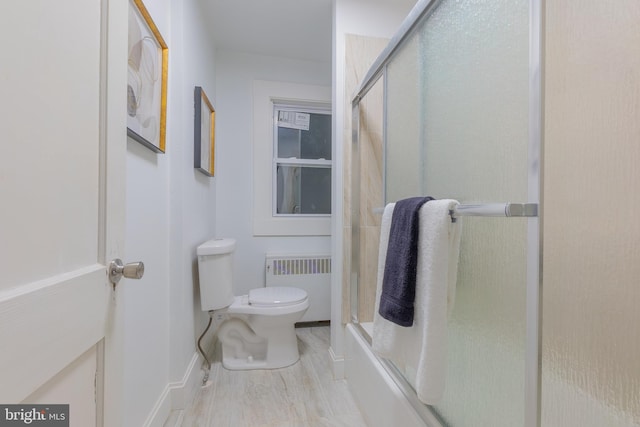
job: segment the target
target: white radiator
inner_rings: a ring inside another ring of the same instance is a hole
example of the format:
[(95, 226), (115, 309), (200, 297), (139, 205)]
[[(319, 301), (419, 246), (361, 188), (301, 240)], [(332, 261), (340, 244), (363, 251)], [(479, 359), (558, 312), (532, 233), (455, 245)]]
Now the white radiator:
[(331, 304), (331, 255), (291, 255), (267, 254), (265, 263), (266, 281), (266, 286), (287, 286), (299, 288), (305, 290), (309, 296), (310, 306), (301, 320), (302, 322), (330, 320)]

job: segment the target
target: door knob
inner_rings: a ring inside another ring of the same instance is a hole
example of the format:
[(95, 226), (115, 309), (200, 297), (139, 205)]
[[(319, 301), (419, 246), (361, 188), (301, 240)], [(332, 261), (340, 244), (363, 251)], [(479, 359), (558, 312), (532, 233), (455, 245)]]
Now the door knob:
[(109, 278), (114, 287), (117, 285), (122, 276), (133, 279), (141, 279), (144, 274), (144, 266), (143, 262), (136, 262), (124, 264), (121, 259), (115, 259), (110, 262), (108, 272)]

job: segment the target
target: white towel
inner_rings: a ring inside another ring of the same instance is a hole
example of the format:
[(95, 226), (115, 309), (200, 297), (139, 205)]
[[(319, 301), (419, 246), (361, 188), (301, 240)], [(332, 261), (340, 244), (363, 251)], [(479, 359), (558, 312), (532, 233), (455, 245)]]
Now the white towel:
[(401, 327), (381, 317), (378, 313), (378, 308), (383, 276), (392, 215), (395, 204), (387, 204), (382, 217), (379, 253), (376, 301), (374, 317), (372, 345), (373, 349), (377, 354), (394, 362), (404, 373), (415, 388), (419, 399), (425, 404), (436, 404), (443, 398), (446, 376), (447, 336), (447, 322), (453, 307), (454, 302), (460, 242), (461, 220), (452, 223), (449, 210), (459, 203), (454, 200), (434, 200), (425, 204), (420, 210), (420, 222), (414, 322), (412, 327)]

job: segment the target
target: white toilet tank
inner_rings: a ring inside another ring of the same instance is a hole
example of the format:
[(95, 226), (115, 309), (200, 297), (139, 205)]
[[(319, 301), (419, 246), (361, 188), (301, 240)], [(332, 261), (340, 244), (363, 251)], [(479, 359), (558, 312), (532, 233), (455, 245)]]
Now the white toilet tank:
[(236, 243), (235, 239), (227, 238), (220, 239), (212, 239), (200, 245), (197, 249), (200, 289), (201, 307), (203, 311), (207, 311), (219, 309), (231, 305), (234, 300), (233, 287), (232, 261)]

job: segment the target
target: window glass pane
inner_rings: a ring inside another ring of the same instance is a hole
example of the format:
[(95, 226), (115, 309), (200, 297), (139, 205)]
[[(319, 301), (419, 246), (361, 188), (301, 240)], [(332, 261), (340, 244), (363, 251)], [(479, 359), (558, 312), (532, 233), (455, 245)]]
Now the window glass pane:
[(301, 131), (301, 156), (305, 159), (320, 159), (331, 160), (332, 156), (331, 149), (331, 116), (323, 114), (310, 114), (310, 123), (308, 131)]
[(277, 214), (331, 214), (331, 169), (323, 167), (312, 167), (281, 165), (277, 165)]
[(331, 115), (325, 114), (310, 113), (301, 111), (292, 111), (276, 110), (277, 124), (277, 148), (276, 157), (283, 158), (318, 159), (332, 160), (331, 141)]
[(301, 197), (302, 214), (331, 214), (331, 169), (327, 168), (302, 167), (302, 171), (301, 188), (302, 186)]
[(296, 214), (300, 213), (300, 167), (296, 166), (291, 166), (277, 165), (277, 214)]
[(277, 135), (277, 152), (276, 156), (282, 158), (300, 158), (300, 130), (283, 127), (278, 126)]

